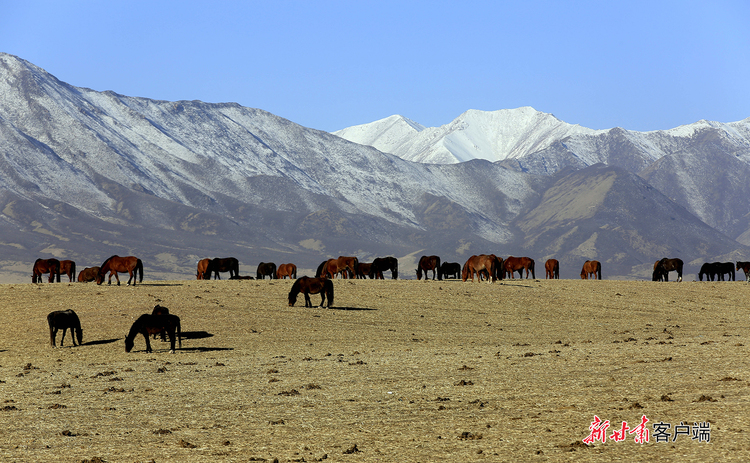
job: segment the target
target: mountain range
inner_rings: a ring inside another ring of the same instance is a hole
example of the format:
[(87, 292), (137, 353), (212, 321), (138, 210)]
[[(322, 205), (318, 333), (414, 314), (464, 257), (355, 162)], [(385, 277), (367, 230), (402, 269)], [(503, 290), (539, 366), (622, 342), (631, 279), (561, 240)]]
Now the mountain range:
[(743, 201), (750, 151), (750, 120), (724, 124), (704, 121), (663, 132), (597, 131), (567, 124), (529, 107), (492, 112), (468, 111), (447, 126), (431, 129), (399, 116), (331, 134), (308, 128), (261, 110), (230, 103), (155, 100), (92, 90), (67, 84), (21, 58), (0, 53), (0, 282), (27, 282), (35, 258), (73, 258), (80, 268), (97, 265), (112, 254), (135, 255), (143, 259), (146, 279), (192, 279), (198, 258), (237, 256), (243, 274), (252, 274), (259, 261), (294, 262), (307, 274), (324, 258), (354, 254), (364, 261), (389, 254), (399, 258), (403, 277), (414, 276), (415, 261), (423, 254), (438, 254), (446, 261), (462, 262), (471, 254), (528, 255), (541, 263), (552, 256), (561, 261), (561, 277), (576, 278), (584, 259), (601, 260), (605, 278), (647, 278), (654, 260), (665, 256), (680, 257), (694, 267), (704, 260), (734, 260), (750, 258), (750, 211)]

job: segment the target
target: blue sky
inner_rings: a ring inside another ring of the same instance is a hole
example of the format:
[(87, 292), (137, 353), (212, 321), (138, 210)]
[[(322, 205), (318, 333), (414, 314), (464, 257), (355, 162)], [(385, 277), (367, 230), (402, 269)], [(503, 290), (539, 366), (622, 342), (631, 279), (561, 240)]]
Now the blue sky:
[(231, 102), (265, 110), (305, 126), (330, 131), (400, 114), (427, 126), (445, 125), (468, 109), (492, 110), (531, 106), (568, 122), (599, 130), (619, 126), (638, 131), (666, 129), (704, 119), (729, 122), (750, 117), (750, 1), (726, 1), (466, 1), (196, 1), (27, 1), (5, 1), (0, 8), (0, 51), (24, 58), (71, 85), (156, 99)]

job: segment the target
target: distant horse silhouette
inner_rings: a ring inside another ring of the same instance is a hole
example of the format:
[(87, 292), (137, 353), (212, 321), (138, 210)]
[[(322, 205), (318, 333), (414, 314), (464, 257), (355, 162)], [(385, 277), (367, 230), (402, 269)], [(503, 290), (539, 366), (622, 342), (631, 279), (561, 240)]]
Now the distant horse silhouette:
[(374, 274), (372, 272), (372, 263), (367, 263), (359, 262), (357, 268), (356, 274), (358, 279), (364, 279), (369, 276), (371, 279), (374, 278)]
[(291, 262), (286, 264), (280, 264), (278, 267), (277, 273), (276, 275), (277, 279), (284, 279), (286, 276), (290, 279), (297, 279), (297, 266)]
[(664, 281), (668, 282), (668, 275), (670, 271), (676, 271), (678, 276), (677, 281), (682, 282), (683, 266), (683, 261), (678, 258), (674, 258), (670, 259), (666, 258), (662, 258), (655, 265), (652, 277), (652, 281)]
[(138, 258), (134, 256), (121, 257), (117, 255), (113, 255), (106, 260), (101, 266), (97, 274), (96, 284), (101, 285), (107, 272), (109, 272), (108, 284), (111, 284), (111, 279), (114, 274), (118, 286), (120, 283), (118, 272), (128, 272), (129, 276), (127, 285), (136, 284), (136, 278), (139, 277), (139, 282), (142, 282), (143, 276), (143, 268), (142, 261)]
[(33, 265), (32, 274), (32, 283), (42, 283), (42, 275), (49, 272), (49, 283), (55, 282), (55, 277), (58, 283), (60, 280), (60, 261), (57, 259), (52, 258), (48, 259), (37, 259)]
[(457, 279), (461, 278), (462, 268), (460, 264), (456, 262), (443, 262), (440, 268), (440, 272), (444, 279)]
[(54, 311), (48, 314), (47, 319), (50, 331), (50, 343), (52, 347), (55, 347), (55, 338), (58, 330), (62, 330), (62, 335), (60, 343), (61, 348), (63, 345), (66, 330), (70, 330), (70, 336), (75, 347), (76, 345), (76, 336), (78, 340), (78, 345), (81, 345), (82, 341), (82, 331), (80, 321), (76, 313), (72, 310), (68, 309), (63, 311)]
[(468, 258), (462, 269), (462, 281), (466, 282), (469, 277), (474, 282), (474, 274), (476, 274), (478, 281), (482, 281), (480, 275), (484, 272), (487, 276), (488, 283), (495, 281), (497, 274), (497, 270), (496, 266), (498, 262), (498, 258), (494, 254), (490, 255), (480, 254), (482, 255), (474, 255)]
[(750, 283), (750, 262), (742, 261), (737, 261), (736, 264), (736, 269), (737, 271), (742, 270), (744, 271), (746, 278), (746, 282)]
[(703, 281), (703, 276), (706, 275), (706, 281), (714, 281), (715, 278), (718, 281), (725, 281), (724, 275), (728, 274), (727, 281), (735, 281), (735, 268), (732, 262), (715, 262), (711, 263), (703, 263), (699, 272), (699, 281)]
[(391, 272), (392, 279), (398, 279), (398, 260), (394, 257), (389, 256), (389, 257), (378, 258), (374, 259), (372, 263), (371, 278), (374, 276), (375, 279), (384, 279), (383, 275), (383, 271), (390, 270)]
[(221, 279), (220, 272), (229, 272), (230, 277), (239, 275), (239, 260), (233, 257), (229, 257), (225, 258), (213, 258), (209, 263), (204, 274), (204, 279), (210, 280), (213, 273), (215, 279)]
[(262, 262), (258, 264), (256, 275), (256, 280), (261, 280), (265, 279), (265, 276), (269, 276), (269, 279), (277, 279), (277, 268), (275, 263), (270, 262), (266, 263), (267, 262)]
[(416, 271), (418, 281), (419, 279), (420, 281), (424, 272), (425, 281), (429, 279), (427, 272), (432, 270), (433, 274), (432, 278), (434, 281), (437, 274), (437, 280), (442, 280), (442, 275), (440, 272), (440, 268), (441, 264), (440, 257), (434, 255), (430, 256), (422, 256), (419, 261)]
[(197, 266), (196, 275), (196, 279), (199, 280), (210, 279), (210, 274), (206, 279), (206, 273), (208, 269), (211, 259), (205, 258), (198, 261)]
[(334, 286), (332, 281), (327, 278), (312, 278), (305, 276), (295, 281), (288, 295), (288, 303), (290, 307), (296, 303), (297, 297), (301, 291), (305, 297), (305, 307), (313, 307), (310, 298), (309, 294), (321, 294), (322, 299), (319, 307), (323, 307), (327, 297), (328, 301), (327, 307), (329, 308), (333, 305), (334, 297)]
[(601, 266), (600, 262), (595, 260), (594, 261), (586, 260), (582, 267), (581, 274), (581, 279), (602, 279), (601, 272)]
[(61, 260), (60, 263), (60, 273), (69, 276), (69, 282), (73, 282), (76, 277), (76, 265), (74, 261), (70, 260)]
[(166, 332), (170, 341), (170, 353), (175, 353), (175, 336), (181, 349), (181, 333), (180, 318), (174, 314), (163, 315), (143, 314), (131, 326), (130, 331), (125, 340), (125, 346), (126, 352), (130, 352), (134, 345), (134, 339), (139, 334), (143, 334), (146, 344), (146, 352), (152, 352), (149, 335)]
[(526, 270), (526, 278), (529, 279), (529, 273), (531, 273), (533, 279), (535, 279), (535, 261), (528, 257), (515, 257), (511, 256), (505, 259), (504, 266), (506, 277), (515, 278), (513, 274), (517, 271), (519, 274), (519, 278), (523, 278), (523, 270)]
[(545, 263), (545, 279), (559, 279), (559, 261), (555, 259), (548, 259)]
[(78, 282), (88, 282), (95, 281), (100, 268), (98, 265), (93, 267), (85, 268), (78, 274)]

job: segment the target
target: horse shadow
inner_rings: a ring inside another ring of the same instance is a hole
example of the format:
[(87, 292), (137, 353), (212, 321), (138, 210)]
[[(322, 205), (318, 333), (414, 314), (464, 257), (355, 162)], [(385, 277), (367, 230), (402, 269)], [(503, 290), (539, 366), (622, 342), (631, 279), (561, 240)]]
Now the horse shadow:
[(331, 310), (350, 311), (374, 311), (378, 309), (376, 309), (363, 307), (361, 307), (336, 306), (338, 307), (329, 307), (327, 308)]
[(184, 331), (180, 333), (182, 339), (203, 339), (213, 337), (214, 335), (205, 331)]
[(120, 340), (120, 338), (115, 338), (113, 339), (108, 339), (91, 341), (83, 343), (80, 345), (82, 346), (97, 345), (108, 344), (116, 342)]
[(224, 351), (231, 351), (235, 348), (215, 347), (192, 347), (184, 348), (177, 349), (180, 351), (191, 352), (203, 352)]

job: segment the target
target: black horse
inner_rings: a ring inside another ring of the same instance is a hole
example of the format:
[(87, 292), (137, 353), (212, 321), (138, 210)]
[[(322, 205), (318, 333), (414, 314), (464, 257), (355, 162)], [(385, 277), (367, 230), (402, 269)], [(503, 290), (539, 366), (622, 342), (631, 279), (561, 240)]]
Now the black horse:
[(392, 279), (398, 279), (398, 260), (394, 257), (385, 257), (383, 258), (378, 258), (374, 259), (372, 263), (370, 277), (377, 279), (384, 279), (383, 274), (383, 270), (391, 270)]
[(277, 268), (276, 264), (271, 262), (266, 263), (262, 262), (258, 265), (257, 269), (256, 280), (263, 280), (267, 275), (271, 279), (277, 279)]
[(81, 345), (82, 341), (82, 331), (80, 321), (76, 313), (72, 310), (68, 309), (63, 311), (54, 311), (48, 314), (47, 319), (50, 331), (50, 343), (52, 347), (55, 347), (55, 338), (58, 330), (62, 329), (62, 335), (60, 345), (62, 348), (66, 330), (70, 330), (70, 335), (73, 342), (73, 346), (76, 346), (76, 336), (78, 340), (78, 345)]
[(735, 268), (733, 262), (714, 262), (712, 263), (704, 263), (701, 267), (699, 274), (699, 280), (703, 282), (703, 276), (706, 275), (706, 281), (715, 281), (725, 281), (724, 274), (728, 275), (727, 281), (735, 281)]
[(206, 268), (203, 279), (210, 280), (213, 272), (214, 276), (214, 279), (220, 279), (220, 272), (229, 272), (230, 276), (230, 280), (234, 276), (239, 276), (239, 262), (237, 258), (231, 257), (226, 258), (215, 258), (210, 260)]
[(678, 258), (669, 259), (667, 258), (663, 258), (654, 265), (652, 277), (652, 281), (668, 281), (668, 273), (671, 271), (676, 271), (678, 276), (677, 281), (681, 283), (683, 272), (683, 261)]
[(134, 345), (134, 339), (139, 333), (144, 336), (146, 343), (146, 352), (153, 352), (149, 340), (149, 334), (157, 334), (165, 331), (169, 337), (170, 343), (170, 353), (175, 353), (175, 338), (176, 336), (181, 349), (181, 332), (180, 319), (177, 315), (167, 314), (163, 315), (143, 314), (132, 325), (130, 331), (125, 340), (125, 346), (126, 352), (130, 352)]
[(320, 293), (322, 297), (320, 307), (323, 307), (327, 297), (328, 301), (328, 309), (332, 306), (334, 298), (334, 286), (332, 281), (327, 278), (312, 278), (304, 276), (295, 281), (288, 295), (288, 302), (290, 307), (295, 304), (298, 295), (301, 291), (305, 297), (305, 307), (313, 307), (309, 295), (310, 294), (316, 294)]
[(461, 265), (456, 262), (445, 262), (441, 265), (440, 270), (444, 279), (457, 279), (461, 278)]

